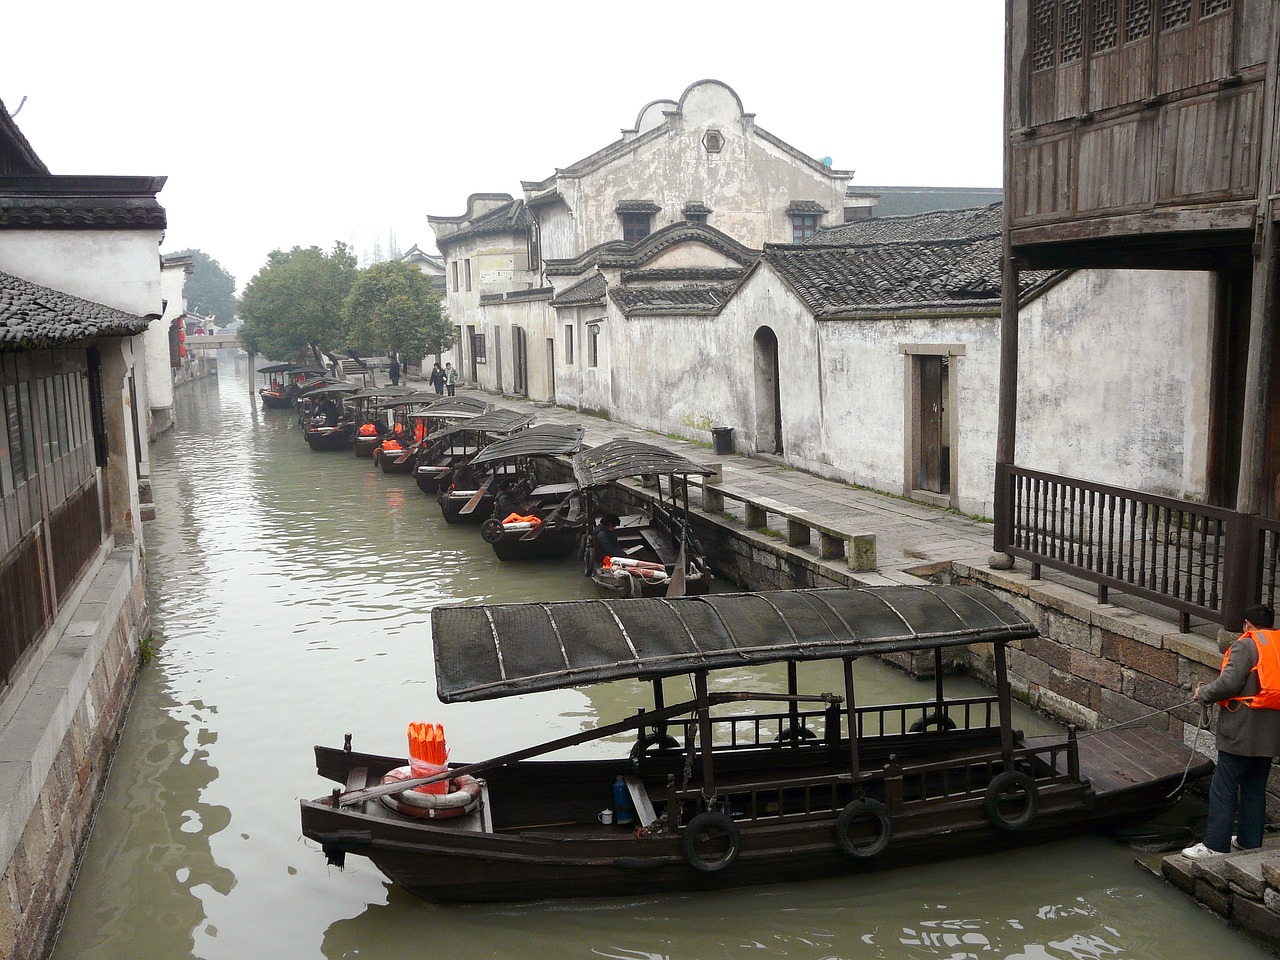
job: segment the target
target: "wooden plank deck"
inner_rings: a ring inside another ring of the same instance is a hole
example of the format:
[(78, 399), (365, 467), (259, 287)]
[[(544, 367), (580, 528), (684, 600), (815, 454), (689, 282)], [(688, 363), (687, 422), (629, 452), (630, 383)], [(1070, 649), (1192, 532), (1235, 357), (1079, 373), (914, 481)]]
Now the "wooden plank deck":
[[(1078, 743), (1081, 776), (1090, 781), (1097, 796), (1101, 798), (1168, 778), (1180, 778), (1186, 768), (1193, 751), (1166, 733), (1149, 726), (1080, 733)], [(1212, 769), (1212, 760), (1196, 753), (1188, 776), (1194, 778)], [(1033, 746), (1061, 739), (1057, 737), (1027, 738), (1026, 745)], [(1065, 756), (1059, 760), (1059, 766), (1065, 773)]]

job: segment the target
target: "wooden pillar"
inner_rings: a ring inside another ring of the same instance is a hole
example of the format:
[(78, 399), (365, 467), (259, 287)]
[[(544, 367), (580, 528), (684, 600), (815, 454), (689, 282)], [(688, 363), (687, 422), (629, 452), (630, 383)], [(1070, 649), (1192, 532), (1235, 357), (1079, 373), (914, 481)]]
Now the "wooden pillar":
[[(1013, 255), (1010, 231), (1012, 218), (1011, 203), (1015, 193), (1013, 181), (1010, 140), (1014, 124), (1013, 92), (1020, 87), (1022, 78), (1014, 75), (1017, 65), (1012, 57), (1011, 30), (1006, 30), (1006, 69), (1005, 74), (1003, 144), (1004, 167), (1001, 312), (998, 408), (995, 467), (993, 550), (1005, 553), (1010, 542), (1012, 525), (1010, 487), (1007, 469), (1015, 461), (1017, 398), (1018, 322), (1018, 269)], [(1013, 0), (1006, 0), (1006, 24), (1011, 22)]]
[(1009, 684), (1007, 668), (1007, 644), (998, 642), (994, 646), (996, 681), (1000, 727), (1001, 749), (1007, 771), (1013, 769), (1012, 753), (1013, 749), (1011, 703), (1011, 689)]
[(854, 694), (853, 659), (846, 657), (843, 662), (844, 666), (844, 673), (846, 708), (850, 756), (850, 773), (856, 779), (860, 774), (859, 749), (859, 740), (857, 730), (856, 706)]
[(1238, 515), (1230, 542), (1224, 600), (1224, 618), (1227, 629), (1241, 628), (1244, 608), (1257, 600), (1260, 589), (1257, 550), (1247, 517), (1264, 512), (1264, 498), (1268, 496), (1275, 478), (1264, 477), (1272, 358), (1277, 307), (1277, 231), (1272, 202), (1277, 182), (1277, 151), (1275, 140), (1280, 127), (1280, 5), (1273, 0), (1259, 168), (1258, 202), (1253, 253), (1248, 354), (1246, 363), (1239, 473), (1236, 504)]
[(695, 673), (695, 696), (697, 703), (699, 730), (699, 738), (701, 742), (703, 784), (702, 785), (702, 797), (709, 801), (715, 794), (713, 751), (713, 740), (708, 693), (707, 674), (706, 670)]

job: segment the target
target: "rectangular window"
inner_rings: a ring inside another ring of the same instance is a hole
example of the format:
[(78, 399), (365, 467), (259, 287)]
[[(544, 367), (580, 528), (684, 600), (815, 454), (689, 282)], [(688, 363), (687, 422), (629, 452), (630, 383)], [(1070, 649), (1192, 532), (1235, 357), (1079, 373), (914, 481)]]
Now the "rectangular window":
[(459, 266), (456, 260), (452, 264), (452, 273), (453, 289), (454, 293), (459, 292)]
[(565, 363), (570, 365), (574, 363), (573, 325), (566, 325), (564, 329), (564, 351)]
[(593, 368), (598, 366), (598, 350), (601, 325), (598, 323), (588, 324), (588, 360), (589, 366)]
[(791, 214), (793, 230), (793, 243), (798, 243), (814, 235), (817, 230), (819, 216), (815, 214)]
[(621, 213), (621, 217), (623, 232), (623, 240), (629, 242), (635, 242), (649, 235), (651, 228), (652, 215), (647, 213)]
[(469, 293), (472, 289), (472, 277), (471, 262), (469, 258), (465, 262), (465, 290)]

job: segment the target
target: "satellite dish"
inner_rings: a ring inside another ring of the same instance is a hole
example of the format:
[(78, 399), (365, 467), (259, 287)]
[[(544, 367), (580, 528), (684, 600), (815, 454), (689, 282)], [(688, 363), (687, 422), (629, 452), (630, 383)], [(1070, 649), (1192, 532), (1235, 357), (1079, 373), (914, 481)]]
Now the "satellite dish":
[(828, 168), (832, 167), (833, 162), (831, 157), (827, 156), (822, 158), (822, 165)]

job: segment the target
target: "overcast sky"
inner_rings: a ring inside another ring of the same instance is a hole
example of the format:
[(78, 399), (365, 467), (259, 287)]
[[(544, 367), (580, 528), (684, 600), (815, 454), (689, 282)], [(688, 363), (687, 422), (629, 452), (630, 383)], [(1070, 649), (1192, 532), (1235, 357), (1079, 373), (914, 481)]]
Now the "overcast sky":
[(731, 86), (760, 126), (815, 158), (829, 157), (861, 185), (1000, 186), (1001, 178), (1003, 0), (855, 0), (842, 4), (736, 4), (657, 0), (627, 4), (577, 3), (289, 3), (237, 0), (192, 4), (140, 0), (11, 4), (4, 17), (5, 49), (0, 59), (0, 97), (16, 122), (53, 174), (167, 175), (160, 197), (170, 223), (161, 253), (196, 247), (223, 263), (243, 289), (273, 249), (350, 242), (366, 257), (375, 245), (435, 249), (426, 215), (461, 215), (470, 192), (520, 193), (520, 180), (540, 180), (615, 140), (652, 99), (677, 99), (693, 81), (713, 77)]

